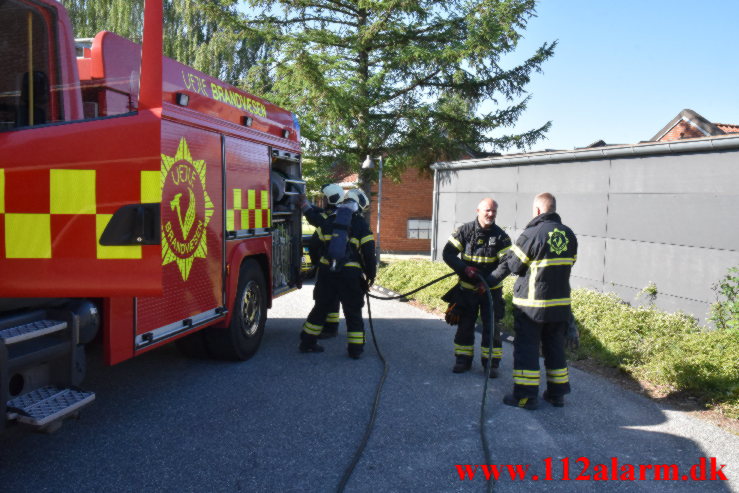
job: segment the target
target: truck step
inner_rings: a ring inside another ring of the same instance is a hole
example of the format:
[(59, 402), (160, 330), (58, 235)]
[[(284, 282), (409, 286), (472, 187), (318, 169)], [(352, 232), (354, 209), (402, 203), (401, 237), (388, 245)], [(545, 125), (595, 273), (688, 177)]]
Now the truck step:
[(39, 337), (55, 332), (63, 330), (67, 327), (67, 322), (51, 320), (41, 320), (0, 330), (0, 338), (4, 341), (5, 345), (8, 345)]
[(43, 387), (17, 397), (7, 402), (7, 417), (35, 427), (42, 428), (56, 421), (67, 417), (93, 401), (95, 397), (95, 393), (71, 388)]

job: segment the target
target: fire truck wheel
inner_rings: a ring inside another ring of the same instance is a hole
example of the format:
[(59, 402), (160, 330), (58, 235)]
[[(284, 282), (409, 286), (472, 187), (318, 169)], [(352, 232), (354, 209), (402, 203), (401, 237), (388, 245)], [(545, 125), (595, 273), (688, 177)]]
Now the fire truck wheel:
[(253, 260), (246, 260), (240, 270), (239, 280), (237, 292), (233, 307), (231, 322), (228, 327), (209, 329), (207, 333), (208, 347), (213, 356), (225, 359), (236, 360), (247, 360), (256, 353), (260, 344), (263, 335), (267, 312), (266, 299), (266, 285), (264, 276), (257, 262)]

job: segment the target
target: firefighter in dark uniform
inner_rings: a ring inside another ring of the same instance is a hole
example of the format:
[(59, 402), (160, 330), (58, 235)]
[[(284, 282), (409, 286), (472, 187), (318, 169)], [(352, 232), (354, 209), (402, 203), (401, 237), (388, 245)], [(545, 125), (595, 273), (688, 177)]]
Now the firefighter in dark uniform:
[[(318, 265), (318, 275), (321, 282), (317, 284), (314, 291), (315, 305), (309, 314), (300, 336), (301, 341), (298, 349), (302, 352), (321, 352), (325, 349), (317, 343), (318, 335), (322, 332), (324, 323), (335, 299), (339, 299), (344, 312), (347, 328), (347, 345), (348, 355), (355, 359), (360, 358), (364, 347), (364, 327), (362, 317), (362, 310), (365, 292), (374, 281), (376, 273), (375, 244), (373, 235), (367, 223), (360, 213), (360, 209), (366, 208), (369, 202), (365, 194), (359, 190), (348, 192), (346, 197), (335, 213), (328, 217), (323, 225), (316, 230), (323, 244), (323, 253)], [(328, 258), (335, 237), (340, 237), (346, 231), (345, 253), (342, 259)], [(348, 226), (341, 225), (339, 218), (343, 208), (351, 208), (352, 212)]]
[(503, 317), (505, 309), (502, 293), (502, 283), (491, 284), (495, 323), (492, 348), (489, 341), (490, 308), (484, 286), (480, 281), (476, 274), (488, 275), (495, 269), (511, 247), (510, 237), (495, 222), (498, 206), (494, 200), (487, 198), (478, 203), (476, 220), (461, 225), (450, 237), (443, 251), (443, 259), (459, 276), (459, 283), (454, 289), (454, 297), (459, 313), (458, 327), (454, 340), (456, 361), (452, 372), (459, 373), (467, 371), (471, 368), (474, 350), (474, 330), (479, 311), (483, 324), (481, 351), (481, 361), (484, 369), (491, 361), (490, 378), (497, 377), (499, 364), (502, 357), (502, 343), (500, 329), (500, 321)]
[(513, 293), (515, 336), (514, 348), (513, 393), (505, 396), (503, 402), (508, 405), (533, 410), (538, 407), (538, 391), (540, 380), (539, 357), (541, 346), (546, 370), (547, 386), (542, 398), (558, 408), (564, 406), (564, 395), (571, 391), (565, 354), (565, 346), (571, 314), (569, 277), (577, 256), (577, 239), (572, 230), (563, 224), (560, 217), (556, 212), (556, 200), (550, 193), (543, 193), (536, 196), (533, 206), (534, 218), (530, 221), (505, 260), (488, 278), (491, 283), (498, 283), (509, 273), (518, 274)]
[[(306, 200), (303, 204), (303, 212), (309, 224), (317, 228), (323, 225), (327, 219), (344, 197), (344, 190), (339, 184), (327, 184), (322, 187), (321, 191), (324, 195), (328, 206), (324, 209), (310, 205)], [(339, 318), (339, 299), (336, 298), (327, 316), (322, 332), (318, 337), (321, 339), (334, 337), (338, 335)], [(315, 231), (309, 243), (308, 249), (312, 265), (318, 266), (322, 252), (321, 251), (323, 243)], [(316, 287), (320, 282), (318, 275), (316, 275)]]

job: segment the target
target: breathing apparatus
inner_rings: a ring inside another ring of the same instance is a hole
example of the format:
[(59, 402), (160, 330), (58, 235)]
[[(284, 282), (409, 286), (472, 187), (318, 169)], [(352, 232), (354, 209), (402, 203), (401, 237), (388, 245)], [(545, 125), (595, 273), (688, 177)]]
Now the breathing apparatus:
[(358, 204), (354, 200), (345, 198), (337, 208), (334, 214), (335, 218), (332, 225), (332, 235), (327, 248), (326, 256), (329, 263), (329, 267), (332, 272), (340, 271), (344, 265), (348, 260), (350, 253), (349, 248), (349, 238), (351, 231), (351, 223), (354, 212), (358, 210)]

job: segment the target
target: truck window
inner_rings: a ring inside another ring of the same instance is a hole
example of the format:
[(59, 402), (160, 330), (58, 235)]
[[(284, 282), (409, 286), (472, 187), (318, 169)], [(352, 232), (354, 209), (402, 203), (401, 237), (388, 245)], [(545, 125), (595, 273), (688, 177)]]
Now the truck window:
[[(71, 8), (69, 18), (61, 3), (55, 0), (0, 0), (0, 132), (49, 124), (93, 119), (134, 113), (138, 109), (141, 45), (105, 30), (113, 31), (117, 26), (95, 25), (89, 11), (91, 7), (65, 2)], [(133, 8), (124, 2), (122, 7), (130, 7), (128, 12), (134, 19), (131, 38), (141, 40), (142, 8), (135, 2)], [(80, 32), (75, 32), (74, 21), (79, 21)], [(75, 35), (91, 36), (87, 38), (75, 39)]]
[(0, 6), (0, 68), (0, 130), (37, 125), (59, 121), (61, 114), (59, 95), (52, 88), (58, 73), (58, 65), (50, 55), (50, 41), (55, 38), (55, 29), (52, 11), (40, 9), (32, 4), (18, 0), (4, 0)]

